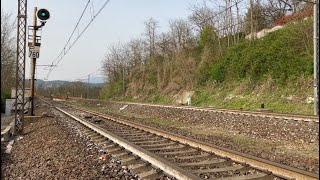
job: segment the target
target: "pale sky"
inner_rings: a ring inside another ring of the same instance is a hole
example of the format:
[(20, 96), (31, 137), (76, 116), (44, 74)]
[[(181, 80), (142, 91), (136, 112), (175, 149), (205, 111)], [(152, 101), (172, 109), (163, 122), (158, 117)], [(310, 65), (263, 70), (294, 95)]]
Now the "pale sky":
[[(94, 73), (101, 67), (103, 58), (109, 46), (118, 42), (125, 43), (131, 39), (140, 37), (144, 31), (144, 22), (152, 17), (159, 22), (161, 32), (168, 30), (168, 23), (170, 19), (185, 18), (190, 14), (190, 6), (201, 0), (111, 0), (78, 41), (49, 76), (48, 80), (74, 80), (80, 78), (86, 78), (88, 74)], [(42, 31), (42, 39), (40, 51), (40, 58), (36, 60), (38, 65), (44, 65), (51, 64), (54, 59), (58, 56), (72, 32), (88, 0), (41, 0), (28, 0), (28, 25), (32, 25), (33, 8), (35, 7), (48, 9), (51, 16)], [(18, 0), (1, 0), (1, 9), (6, 12), (12, 13), (12, 17), (16, 17), (17, 13), (17, 4)], [(46, 77), (48, 71), (41, 67), (37, 67), (37, 71), (36, 78), (43, 79)], [(94, 11), (96, 12), (105, 0), (93, 0)], [(30, 78), (30, 60), (27, 56), (26, 61), (26, 78)], [(85, 15), (85, 21), (79, 25), (81, 30), (88, 22), (90, 16), (89, 11)], [(98, 72), (91, 76), (101, 76)]]

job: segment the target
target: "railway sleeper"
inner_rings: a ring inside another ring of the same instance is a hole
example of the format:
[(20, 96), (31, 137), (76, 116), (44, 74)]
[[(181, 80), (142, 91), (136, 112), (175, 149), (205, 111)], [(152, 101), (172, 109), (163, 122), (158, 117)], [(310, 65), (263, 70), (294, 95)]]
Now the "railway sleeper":
[(131, 131), (133, 132), (128, 132), (124, 133), (120, 132), (119, 134), (123, 135), (124, 136), (129, 136), (127, 135), (133, 136), (144, 135), (151, 134), (143, 131), (139, 132), (137, 132)]
[[(117, 129), (118, 127), (118, 131), (120, 133), (130, 133), (134, 131), (140, 131), (142, 130), (138, 130), (135, 128), (131, 128), (126, 125), (120, 125), (119, 123), (117, 128), (116, 126)], [(119, 129), (120, 127), (122, 129)], [(115, 123), (117, 123), (116, 121)], [(115, 126), (114, 128), (115, 129)]]
[(87, 136), (92, 140), (96, 140), (95, 139), (103, 137), (99, 134), (93, 134), (95, 135), (91, 135)]
[(128, 138), (132, 137), (133, 138), (148, 137), (152, 135), (146, 133), (142, 134), (138, 134), (132, 133), (130, 134), (119, 134), (120, 136)]
[(131, 165), (133, 164), (128, 165), (128, 167), (132, 172), (135, 171), (139, 171), (140, 168), (142, 168), (142, 169), (146, 167), (147, 166), (143, 163), (136, 163), (138, 164), (135, 164)]
[(159, 177), (158, 172), (152, 169), (152, 170), (145, 172), (143, 172), (139, 174), (136, 174), (142, 179), (151, 179), (157, 177)]
[[(86, 129), (82, 132), (85, 134), (91, 133), (94, 132), (90, 129)], [(84, 125), (83, 127), (85, 127)]]
[[(137, 174), (137, 175), (141, 173), (146, 172), (153, 170), (155, 169), (151, 166), (146, 165), (148, 164), (137, 163), (139, 164), (136, 164), (132, 166), (129, 165), (128, 168), (135, 174)], [(130, 169), (130, 167), (135, 167), (133, 168)]]
[(274, 176), (273, 175), (269, 175), (262, 173), (253, 173), (255, 174), (244, 175), (229, 177), (219, 178), (216, 180), (273, 180), (274, 178)]
[(144, 140), (142, 141), (151, 140), (157, 139), (161, 138), (154, 135), (149, 135), (147, 136), (140, 136), (126, 137), (129, 141), (139, 141)]
[(196, 162), (184, 163), (182, 163), (177, 164), (181, 167), (199, 166), (201, 166), (214, 165), (223, 163), (227, 160), (221, 159), (213, 159), (204, 161), (200, 162)]
[(231, 171), (237, 171), (237, 173), (242, 173), (240, 172), (248, 171), (248, 168), (241, 165), (234, 165), (236, 166), (231, 166), (219, 168), (214, 168), (204, 169), (192, 170), (191, 172), (195, 174), (199, 174), (212, 173), (222, 172)]
[(119, 145), (112, 143), (107, 144), (109, 143), (105, 144), (106, 145), (102, 146), (102, 148), (107, 149), (113, 148), (118, 146)]
[(186, 154), (190, 154), (198, 152), (196, 149), (189, 149), (184, 151), (180, 151), (166, 152), (157, 152), (157, 154), (166, 155), (177, 155)]
[(156, 141), (160, 139), (156, 138), (148, 139), (150, 138), (141, 139), (143, 138), (139, 139), (135, 139), (127, 138), (128, 142), (129, 140), (130, 142), (135, 144), (138, 145), (137, 143), (140, 143), (138, 144), (142, 143), (146, 143), (151, 142), (153, 143), (158, 142)]
[(145, 140), (143, 141), (156, 138), (160, 138), (153, 135), (147, 135), (145, 136), (126, 136), (125, 138), (129, 140), (130, 141), (138, 141)]
[(161, 175), (157, 173), (158, 174), (152, 174), (147, 176), (141, 179), (151, 180), (149, 179), (160, 179)]
[[(184, 168), (189, 170), (187, 171), (190, 171), (202, 169), (210, 169), (221, 168), (226, 167), (235, 166), (232, 161), (223, 161), (225, 162), (220, 162), (208, 164), (201, 165), (187, 166), (181, 166)], [(238, 173), (246, 173), (247, 171), (247, 169), (242, 170), (244, 171), (238, 171)], [(250, 170), (252, 170), (251, 168)]]
[(180, 151), (188, 149), (189, 147), (182, 145), (177, 145), (175, 146), (170, 146), (159, 148), (150, 148), (146, 150), (151, 151), (164, 151), (168, 152), (178, 150), (182, 150)]
[(114, 154), (113, 156), (118, 159), (121, 160), (127, 159), (132, 156), (131, 154), (127, 152), (123, 152), (123, 153)]
[(133, 156), (131, 157), (130, 157), (126, 159), (121, 160), (121, 163), (124, 165), (131, 165), (138, 164), (138, 161), (136, 160), (140, 159)]
[(120, 128), (116, 127), (113, 127), (112, 124), (108, 124), (108, 127), (107, 127), (109, 131), (111, 131), (121, 133), (122, 131), (118, 129)]
[(106, 146), (102, 147), (105, 149), (109, 151), (112, 150), (119, 148), (122, 148), (117, 144), (114, 143), (110, 144)]
[(140, 147), (147, 148), (159, 148), (172, 145), (176, 145), (178, 143), (174, 142), (170, 142), (168, 143), (156, 144), (144, 145), (140, 145)]
[(90, 138), (97, 144), (101, 142), (105, 142), (106, 140), (106, 138), (100, 135), (101, 136)]
[(90, 131), (86, 133), (84, 133), (85, 135), (89, 137), (95, 135), (97, 135), (97, 133), (91, 130), (92, 131)]
[(174, 157), (168, 159), (177, 160), (187, 160), (194, 159), (199, 160), (208, 158), (212, 155), (210, 154), (199, 154), (197, 155), (193, 155), (189, 156), (189, 155), (178, 157)]
[(138, 142), (140, 141), (134, 142), (135, 144), (140, 146), (141, 145), (148, 145), (160, 143), (170, 142), (170, 140), (166, 139), (159, 139), (155, 140), (143, 141)]
[(103, 137), (95, 141), (97, 145), (102, 146), (106, 144), (108, 143), (106, 142), (108, 142), (106, 138)]
[(109, 150), (106, 151), (111, 154), (116, 154), (120, 153), (124, 151), (124, 148), (120, 147), (119, 147)]

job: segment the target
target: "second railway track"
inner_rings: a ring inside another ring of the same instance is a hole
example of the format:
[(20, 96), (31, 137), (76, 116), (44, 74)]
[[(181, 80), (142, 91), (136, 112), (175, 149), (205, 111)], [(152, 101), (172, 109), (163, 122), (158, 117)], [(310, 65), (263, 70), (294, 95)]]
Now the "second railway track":
[[(299, 179), (317, 179), (318, 175), (287, 166), (276, 163), (229, 150), (205, 143), (202, 143), (192, 139), (169, 133), (149, 127), (124, 120), (116, 119), (103, 114), (65, 105), (60, 108), (56, 108), (71, 117), (88, 125), (97, 133), (101, 135), (105, 134), (105, 130), (114, 135), (105, 136), (110, 140), (115, 141), (121, 148), (114, 147), (110, 145), (112, 152), (120, 151), (124, 148), (131, 152), (118, 152), (118, 156), (125, 157), (129, 154), (133, 153), (157, 168), (151, 168), (150, 172), (140, 173), (145, 177), (154, 177), (159, 175), (160, 170), (156, 173), (154, 169), (161, 169), (165, 174), (180, 179), (284, 179), (288, 179), (292, 178)], [(140, 162), (135, 166), (130, 166), (134, 169), (138, 167), (144, 167)], [(63, 107), (69, 111), (62, 110)]]
[(154, 104), (142, 103), (124, 102), (110, 101), (114, 103), (119, 103), (135, 105), (153, 106), (155, 107), (170, 108), (183, 109), (197, 111), (211, 111), (220, 113), (233, 114), (240, 115), (262, 117), (270, 117), (279, 119), (292, 120), (297, 121), (314, 122), (319, 123), (319, 116), (312, 115), (292, 114), (280, 113), (264, 111), (249, 111), (245, 110), (227, 109), (220, 108), (206, 107), (186, 106), (178, 106), (162, 105)]

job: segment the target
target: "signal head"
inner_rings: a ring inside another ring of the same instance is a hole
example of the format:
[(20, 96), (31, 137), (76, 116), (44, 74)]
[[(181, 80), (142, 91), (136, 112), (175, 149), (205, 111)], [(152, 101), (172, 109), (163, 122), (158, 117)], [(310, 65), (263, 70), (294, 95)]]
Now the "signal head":
[(39, 11), (38, 9), (37, 16), (40, 20), (45, 21), (49, 19), (50, 18), (50, 14), (48, 10), (44, 9), (40, 9)]

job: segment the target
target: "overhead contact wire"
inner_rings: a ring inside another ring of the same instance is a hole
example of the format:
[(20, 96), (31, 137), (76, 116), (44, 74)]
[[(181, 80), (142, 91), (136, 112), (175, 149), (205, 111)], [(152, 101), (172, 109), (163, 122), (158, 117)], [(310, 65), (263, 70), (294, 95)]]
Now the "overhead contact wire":
[[(53, 63), (58, 59), (58, 60), (55, 64), (49, 71), (47, 75), (47, 80), (56, 65), (59, 64), (59, 63), (63, 58), (69, 51), (73, 46), (79, 39), (82, 35), (88, 28), (94, 20), (102, 11), (110, 1), (111, 0), (107, 0), (102, 6), (96, 14), (92, 17), (90, 21), (77, 37), (75, 40), (67, 50), (65, 52), (66, 46), (65, 46), (63, 50), (60, 54), (56, 59)], [(79, 21), (78, 22), (76, 27), (77, 27), (82, 17), (88, 6), (90, 2), (90, 0), (89, 0), (83, 12)], [(60, 59), (59, 58), (63, 51), (65, 51), (61, 58)], [(70, 37), (66, 45), (68, 44), (71, 38), (71, 35)], [(75, 28), (72, 34), (73, 35), (76, 29), (77, 28)]]

